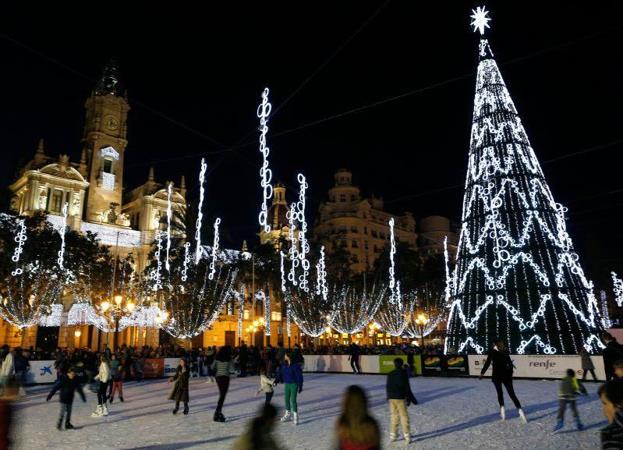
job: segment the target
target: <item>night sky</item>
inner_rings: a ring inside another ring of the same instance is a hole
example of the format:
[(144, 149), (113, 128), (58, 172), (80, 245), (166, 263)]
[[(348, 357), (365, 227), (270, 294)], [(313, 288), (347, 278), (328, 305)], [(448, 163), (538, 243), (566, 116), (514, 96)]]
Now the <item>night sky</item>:
[[(270, 119), (269, 139), (274, 180), (296, 188), (296, 172), (304, 171), (310, 185), (309, 221), (333, 182), (333, 171), (348, 166), (364, 194), (382, 195), (390, 212), (412, 211), (416, 219), (436, 213), (459, 220), (471, 122), (478, 37), (469, 29), (469, 10), (478, 3), (453, 1), (419, 2), (394, 0), (389, 2), (223, 2), (202, 10), (168, 3), (164, 10), (152, 4), (130, 11), (124, 3), (107, 2), (94, 9), (29, 6), (28, 10), (4, 10), (0, 22), (1, 85), (0, 126), (2, 145), (0, 179), (7, 186), (14, 178), (17, 166), (32, 157), (39, 137), (45, 138), (48, 154), (68, 153), (75, 162), (79, 159), (85, 100), (109, 57), (117, 57), (131, 105), (125, 179), (126, 189), (144, 183), (150, 165), (154, 165), (158, 181), (188, 179), (193, 200), (200, 156), (207, 156), (210, 171), (207, 202), (209, 216), (221, 215), (224, 245), (239, 247), (243, 239), (253, 240), (258, 228), (259, 189), (256, 108), (262, 89), (269, 85), (275, 114)], [(621, 60), (623, 53), (623, 5), (616, 1), (588, 2), (546, 2), (506, 1), (487, 3), (493, 19), (489, 38), (498, 63), (556, 199), (569, 207), (569, 229), (589, 276), (602, 285), (610, 269), (623, 270), (621, 228), (623, 191), (617, 154), (623, 151)]]

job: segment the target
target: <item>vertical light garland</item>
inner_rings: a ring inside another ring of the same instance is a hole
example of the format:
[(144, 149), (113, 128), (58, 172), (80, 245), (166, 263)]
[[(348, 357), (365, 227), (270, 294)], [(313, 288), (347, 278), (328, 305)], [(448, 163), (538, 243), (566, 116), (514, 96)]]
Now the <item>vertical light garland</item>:
[(305, 215), (306, 201), (305, 196), (308, 185), (305, 177), (303, 174), (299, 173), (297, 177), (299, 184), (299, 200), (296, 205), (297, 213), (296, 218), (300, 225), (300, 229), (298, 239), (300, 243), (300, 247), (299, 256), (302, 273), (299, 277), (299, 285), (305, 292), (309, 292), (308, 281), (308, 277), (310, 266), (307, 256), (310, 251), (310, 247), (306, 238), (307, 224)]
[(188, 278), (187, 272), (191, 257), (190, 256), (190, 246), (191, 246), (190, 242), (186, 242), (184, 245), (184, 253), (183, 268), (181, 274), (181, 281), (186, 282)]
[(328, 295), (328, 288), (326, 271), (325, 256), (324, 246), (321, 246), (320, 253), (320, 257), (318, 263), (316, 264), (317, 278), (316, 291), (317, 295), (321, 295), (326, 302)]
[(394, 219), (393, 217), (389, 219), (390, 237), (390, 252), (389, 283), (390, 295), (389, 300), (392, 305), (396, 304), (400, 310), (402, 306), (401, 302), (400, 287), (400, 283), (396, 281), (395, 276), (395, 260), (396, 248), (394, 226)]
[(244, 308), (245, 301), (246, 295), (246, 286), (242, 285), (241, 291), (238, 296), (238, 321), (237, 326), (238, 330), (238, 336), (241, 341), (243, 332)]
[(294, 286), (298, 285), (296, 274), (296, 270), (300, 264), (298, 245), (298, 240), (296, 231), (297, 227), (297, 214), (296, 203), (293, 202), (287, 214), (287, 216), (289, 223), (289, 234), (290, 246), (289, 250), (290, 258), (290, 269), (288, 275), (288, 280)]
[(163, 286), (162, 283), (161, 271), (162, 269), (161, 255), (162, 247), (162, 234), (161, 230), (157, 230), (155, 235), (156, 245), (156, 250), (154, 255), (157, 263), (156, 268), (152, 270), (151, 277), (153, 281), (153, 285), (152, 290), (157, 291), (161, 290)]
[(266, 136), (268, 131), (268, 119), (272, 107), (268, 100), (269, 93), (269, 89), (265, 88), (262, 94), (262, 100), (257, 109), (257, 114), (260, 124), (259, 150), (263, 158), (262, 165), (260, 169), (260, 176), (263, 200), (262, 201), (261, 210), (258, 217), (260, 226), (263, 227), (264, 232), (269, 233), (272, 227), (268, 224), (268, 200), (272, 198), (273, 194), (273, 189), (271, 184), (272, 172), (269, 166), (268, 158), (270, 150), (267, 144)]
[(204, 183), (207, 169), (207, 165), (203, 157), (201, 160), (201, 167), (199, 175), (199, 197), (198, 212), (196, 224), (196, 230), (195, 237), (196, 241), (195, 258), (195, 264), (198, 264), (200, 260), (202, 248), (201, 247), (201, 235), (203, 214), (202, 211), (205, 193)]
[(219, 226), (221, 222), (221, 218), (216, 218), (213, 229), (214, 229), (214, 233), (211, 259), (209, 269), (210, 267), (209, 279), (213, 281), (216, 270), (216, 262), (218, 258), (219, 242), (220, 239), (219, 234)]
[(18, 219), (17, 224), (18, 230), (14, 239), (17, 244), (12, 255), (11, 260), (16, 264), (16, 268), (11, 272), (12, 276), (17, 276), (23, 274), (23, 269), (19, 267), (19, 263), (20, 257), (23, 252), (23, 248), (24, 244), (27, 239), (26, 227), (25, 223), (25, 219)]
[(615, 300), (618, 306), (621, 307), (623, 306), (623, 280), (620, 279), (616, 273), (616, 272), (612, 271), (611, 273), (613, 284), (613, 291), (615, 296)]
[(606, 329), (610, 328), (612, 325), (609, 315), (607, 296), (605, 289), (600, 291), (601, 309), (601, 320), (602, 326)]
[(167, 216), (167, 229), (166, 233), (167, 237), (166, 246), (166, 253), (165, 266), (166, 270), (170, 272), (170, 262), (169, 262), (171, 243), (171, 230), (172, 208), (172, 182), (169, 181), (167, 191), (167, 208), (166, 212)]
[(286, 280), (284, 264), (284, 254), (281, 250), (280, 253), (280, 265), (281, 285), (281, 289), (284, 294), (286, 291)]
[(61, 228), (59, 231), (61, 239), (61, 247), (58, 253), (58, 257), (57, 262), (60, 269), (63, 270), (64, 268), (65, 239), (67, 223), (68, 211), (68, 204), (69, 203), (65, 202), (62, 208), (63, 219), (61, 223)]
[(269, 295), (263, 295), (264, 299), (264, 319), (265, 335), (267, 336), (271, 336), (271, 299)]

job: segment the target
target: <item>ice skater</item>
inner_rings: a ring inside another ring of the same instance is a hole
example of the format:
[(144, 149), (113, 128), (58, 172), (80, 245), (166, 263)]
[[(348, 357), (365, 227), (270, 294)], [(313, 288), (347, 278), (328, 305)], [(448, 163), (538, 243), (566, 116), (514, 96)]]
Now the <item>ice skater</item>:
[(298, 425), (299, 421), (298, 407), (297, 402), (297, 395), (302, 392), (303, 386), (303, 375), (301, 365), (298, 363), (292, 362), (290, 353), (286, 353), (283, 364), (279, 366), (277, 381), (284, 384), (285, 402), (285, 412), (280, 421), (284, 422), (292, 420), (295, 425)]
[(260, 387), (257, 392), (258, 396), (262, 391), (265, 395), (265, 405), (270, 405), (274, 392), (275, 379), (270, 378), (267, 376), (267, 372), (265, 367), (260, 367)]
[(585, 381), (589, 372), (590, 372), (592, 376), (594, 381), (598, 381), (595, 372), (594, 365), (588, 352), (583, 346), (580, 351), (581, 362), (582, 370), (583, 370), (582, 381)]
[(119, 399), (122, 402), (124, 402), (123, 391), (123, 380), (124, 374), (123, 367), (121, 363), (117, 358), (115, 354), (112, 354), (111, 367), (112, 384), (112, 388), (110, 392), (109, 399), (110, 403), (112, 404), (114, 400), (115, 393), (118, 393)]
[(186, 360), (182, 358), (179, 362), (176, 372), (173, 377), (169, 378), (168, 383), (174, 383), (174, 385), (169, 396), (169, 400), (175, 400), (175, 409), (171, 412), (175, 415), (179, 411), (180, 401), (184, 404), (183, 414), (186, 415), (189, 413), (189, 386), (190, 372)]
[(77, 391), (84, 403), (86, 402), (86, 398), (79, 380), (73, 367), (68, 369), (67, 373), (62, 375), (57, 381), (48, 395), (45, 401), (49, 401), (58, 390), (60, 392), (59, 396), (60, 404), (60, 412), (56, 428), (61, 431), (64, 419), (66, 430), (70, 430), (75, 428), (71, 422), (72, 409), (75, 391), (76, 393)]
[(513, 373), (513, 363), (503, 340), (494, 341), (494, 346), (489, 352), (484, 366), (478, 379), (482, 379), (491, 364), (492, 366), (492, 380), (496, 389), (500, 410), (500, 415), (502, 420), (506, 419), (503, 393), (502, 388), (502, 384), (506, 388), (507, 392), (517, 409), (522, 422), (527, 423), (527, 419), (522, 408), (519, 400), (514, 392), (512, 379)]
[(349, 348), (349, 358), (352, 371), (353, 369), (353, 374), (361, 374), (361, 369), (359, 361), (360, 357), (360, 348), (354, 341)]
[(97, 393), (98, 404), (95, 412), (92, 413), (91, 417), (99, 417), (108, 415), (107, 402), (107, 391), (108, 385), (112, 377), (109, 360), (105, 353), (100, 356), (100, 362), (98, 372), (94, 379), (99, 382)]
[(587, 391), (580, 381), (576, 378), (574, 369), (567, 369), (566, 376), (561, 381), (559, 391), (559, 408), (558, 412), (557, 423), (554, 428), (554, 432), (563, 428), (564, 424), (564, 416), (567, 405), (569, 405), (576, 423), (576, 428), (580, 431), (584, 428), (579, 417), (577, 409), (576, 400), (578, 394), (587, 395)]
[(400, 421), (406, 446), (411, 442), (410, 423), (407, 407), (411, 399), (411, 393), (408, 373), (403, 367), (404, 362), (402, 358), (394, 358), (394, 370), (388, 374), (386, 384), (386, 392), (390, 410), (390, 440), (393, 442), (398, 440), (398, 422)]
[(229, 386), (231, 373), (233, 372), (232, 354), (231, 347), (227, 346), (223, 346), (219, 350), (213, 363), (212, 366), (219, 392), (219, 396), (216, 409), (214, 415), (213, 420), (217, 422), (225, 422), (226, 419), (222, 412), (222, 410)]

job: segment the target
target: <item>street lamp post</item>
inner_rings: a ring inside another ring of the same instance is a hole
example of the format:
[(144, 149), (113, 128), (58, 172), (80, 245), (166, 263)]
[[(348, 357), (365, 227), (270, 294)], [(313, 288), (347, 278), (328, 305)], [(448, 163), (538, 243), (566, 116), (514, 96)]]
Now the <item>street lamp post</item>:
[(418, 326), (420, 331), (421, 337), (422, 351), (424, 351), (424, 329), (425, 327), (428, 323), (430, 319), (429, 318), (425, 313), (421, 313), (419, 314), (418, 314), (415, 320), (416, 325)]
[(118, 344), (119, 323), (121, 318), (132, 313), (135, 308), (135, 304), (131, 299), (126, 299), (124, 305), (124, 298), (120, 295), (114, 295), (112, 303), (108, 301), (103, 301), (100, 305), (100, 310), (102, 314), (108, 317), (110, 322), (114, 322), (114, 330), (113, 351), (116, 351)]

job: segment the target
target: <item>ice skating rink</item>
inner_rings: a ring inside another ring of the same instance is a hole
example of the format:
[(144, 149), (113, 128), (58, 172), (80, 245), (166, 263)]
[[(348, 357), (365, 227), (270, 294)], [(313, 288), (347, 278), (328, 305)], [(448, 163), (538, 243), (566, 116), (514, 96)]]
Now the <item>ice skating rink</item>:
[[(57, 431), (55, 427), (59, 407), (57, 395), (49, 403), (45, 401), (49, 386), (29, 387), (27, 397), (18, 403), (13, 431), (15, 448), (24, 449), (229, 449), (263, 401), (263, 396), (256, 396), (258, 377), (232, 379), (224, 410), (228, 422), (223, 424), (213, 422), (212, 417), (217, 398), (217, 386), (202, 379), (192, 379), (190, 389), (190, 412), (189, 416), (172, 415), (173, 402), (167, 400), (169, 386), (165, 380), (125, 383), (125, 403), (114, 402), (110, 407), (110, 415), (104, 418), (90, 418), (96, 403), (96, 395), (88, 392), (86, 405), (76, 396), (72, 422), (79, 429), (68, 431)], [(411, 448), (424, 449), (470, 448), (477, 449), (599, 449), (599, 429), (605, 425), (596, 391), (599, 384), (585, 383), (590, 396), (580, 398), (578, 408), (586, 429), (580, 433), (572, 427), (572, 419), (568, 410), (565, 430), (555, 434), (551, 431), (556, 421), (558, 381), (515, 380), (515, 389), (530, 420), (527, 425), (521, 424), (511, 401), (507, 398), (507, 421), (500, 422), (494, 388), (489, 379), (429, 378), (413, 378), (411, 384), (420, 404), (409, 408), (412, 430), (415, 440)], [(296, 428), (292, 423), (276, 424), (276, 435), (285, 449), (332, 449), (334, 424), (339, 413), (341, 394), (348, 384), (358, 384), (365, 387), (373, 413), (381, 425), (384, 449), (404, 448), (404, 442), (390, 443), (388, 410), (385, 399), (385, 377), (380, 375), (305, 374), (304, 389), (298, 400), (301, 423)], [(277, 386), (272, 403), (283, 410), (283, 386)]]

